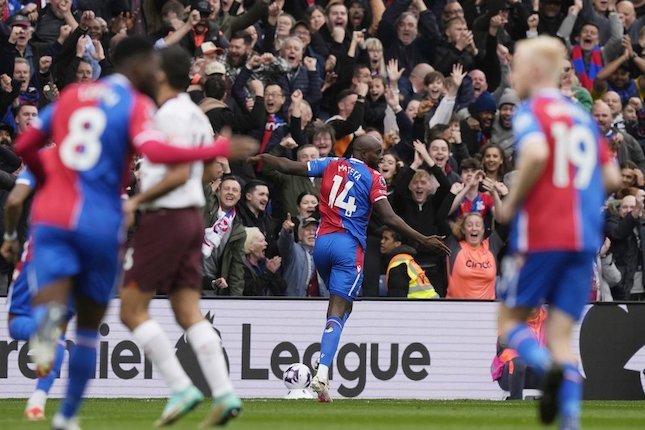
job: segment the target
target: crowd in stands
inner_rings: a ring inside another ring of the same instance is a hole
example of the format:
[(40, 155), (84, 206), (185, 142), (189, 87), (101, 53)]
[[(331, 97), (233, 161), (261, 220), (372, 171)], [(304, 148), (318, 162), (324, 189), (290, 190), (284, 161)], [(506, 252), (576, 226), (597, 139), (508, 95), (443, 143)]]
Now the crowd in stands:
[[(623, 189), (608, 198), (606, 240), (598, 255), (591, 300), (645, 300), (645, 152), (645, 29), (645, 0), (48, 0), (0, 0), (0, 202), (3, 206), (21, 164), (11, 145), (46, 105), (53, 103), (69, 84), (94, 81), (114, 72), (109, 59), (114, 46), (129, 34), (147, 34), (159, 49), (178, 44), (194, 56), (188, 93), (207, 115), (215, 133), (249, 134), (260, 142), (260, 151), (304, 162), (326, 156), (351, 156), (353, 138), (367, 133), (383, 142), (384, 155), (380, 166), (393, 208), (408, 224), (425, 235), (444, 235), (453, 255), (441, 258), (407, 243), (372, 217), (365, 251), (363, 297), (495, 299), (508, 230), (494, 216), (514, 182), (512, 115), (519, 101), (510, 85), (514, 42), (544, 34), (560, 38), (571, 55), (561, 72), (561, 92), (593, 115), (622, 171)], [(318, 217), (320, 179), (284, 175), (261, 165), (219, 159), (209, 167), (205, 184), (204, 295), (313, 297), (329, 295), (311, 257)], [(0, 261), (0, 293), (5, 291), (13, 267)], [(133, 163), (129, 193), (136, 193), (138, 163)], [(25, 214), (19, 237), (25, 241), (28, 227)]]

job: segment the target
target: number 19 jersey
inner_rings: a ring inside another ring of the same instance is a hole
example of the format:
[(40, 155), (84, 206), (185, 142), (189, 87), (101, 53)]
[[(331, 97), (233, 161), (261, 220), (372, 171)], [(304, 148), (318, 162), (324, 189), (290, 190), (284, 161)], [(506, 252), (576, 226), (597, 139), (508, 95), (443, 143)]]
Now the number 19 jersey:
[(512, 224), (510, 240), (511, 251), (528, 252), (553, 251), (586, 251), (597, 252), (602, 240), (604, 216), (602, 212), (605, 196), (601, 167), (610, 162), (609, 150), (593, 118), (587, 112), (555, 91), (544, 91), (519, 107), (513, 120), (513, 130), (516, 142), (516, 154), (520, 154), (523, 145), (528, 145), (538, 137), (548, 144), (549, 156), (544, 170), (525, 198)]
[(307, 162), (309, 175), (315, 177), (322, 177), (319, 208), (321, 215), (321, 222), (318, 232), (318, 236), (338, 232), (348, 232), (365, 248), (367, 227), (372, 210), (372, 204), (387, 197), (387, 187), (384, 179), (380, 173), (370, 168), (362, 161), (352, 158), (324, 158)]

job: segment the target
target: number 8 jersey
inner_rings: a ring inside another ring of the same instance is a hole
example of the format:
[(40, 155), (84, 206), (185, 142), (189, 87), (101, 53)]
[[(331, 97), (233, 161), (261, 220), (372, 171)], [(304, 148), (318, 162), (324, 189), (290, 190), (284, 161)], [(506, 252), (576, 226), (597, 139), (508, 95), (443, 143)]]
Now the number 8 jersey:
[(523, 145), (530, 145), (540, 139), (548, 145), (549, 155), (545, 168), (525, 198), (513, 222), (510, 239), (511, 251), (528, 252), (553, 251), (598, 251), (602, 240), (604, 216), (602, 212), (605, 196), (601, 167), (610, 162), (609, 150), (593, 118), (588, 113), (556, 91), (544, 91), (518, 108), (513, 119), (513, 129), (515, 140), (515, 153), (519, 155)]
[(348, 232), (365, 248), (367, 227), (372, 210), (372, 204), (379, 200), (387, 198), (387, 189), (385, 181), (381, 174), (367, 166), (364, 162), (353, 158), (323, 158), (307, 162), (309, 175), (313, 177), (322, 177), (319, 208), (321, 215), (321, 223), (318, 230), (317, 236), (338, 232)]
[(153, 135), (163, 138), (162, 134), (152, 128), (152, 116), (156, 108), (149, 99), (137, 93), (122, 75), (113, 75), (105, 79), (89, 84), (71, 86), (64, 91), (59, 100), (45, 108), (33, 126), (52, 139), (58, 150), (41, 152), (42, 163), (48, 178), (34, 200), (31, 222), (71, 230), (96, 228), (98, 224), (112, 228), (120, 224), (122, 217), (122, 203), (120, 194), (124, 180), (129, 169), (129, 161), (138, 143)]

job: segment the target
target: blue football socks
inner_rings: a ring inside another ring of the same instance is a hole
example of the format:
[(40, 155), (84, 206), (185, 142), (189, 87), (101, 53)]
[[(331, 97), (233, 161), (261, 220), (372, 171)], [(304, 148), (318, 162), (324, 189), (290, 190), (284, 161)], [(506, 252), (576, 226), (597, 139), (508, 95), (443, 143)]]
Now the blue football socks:
[(82, 397), (86, 387), (88, 380), (92, 378), (95, 374), (97, 352), (96, 348), (98, 333), (96, 329), (77, 328), (77, 342), (70, 355), (69, 372), (70, 375), (68, 385), (67, 394), (60, 408), (60, 413), (67, 419), (75, 417), (82, 401)]
[(57, 344), (54, 359), (52, 370), (45, 376), (39, 378), (36, 387), (37, 390), (41, 390), (48, 394), (56, 378), (60, 375), (62, 364), (64, 357), (66, 344), (63, 336)]
[(37, 327), (36, 320), (31, 316), (16, 316), (10, 321), (9, 325), (9, 329), (10, 335), (13, 339), (27, 341), (35, 331)]
[(529, 366), (537, 370), (543, 375), (551, 365), (551, 356), (547, 349), (541, 346), (530, 328), (525, 324), (520, 324), (509, 332), (507, 336), (507, 341), (508, 347), (515, 350), (523, 361)]
[(321, 347), (320, 364), (325, 366), (330, 367), (337, 350), (344, 324), (344, 321), (337, 317), (328, 317), (321, 341)]
[(563, 372), (563, 379), (560, 387), (559, 396), (559, 408), (562, 419), (574, 419), (580, 417), (580, 408), (582, 396), (582, 377), (579, 372), (577, 366), (570, 363), (562, 364)]

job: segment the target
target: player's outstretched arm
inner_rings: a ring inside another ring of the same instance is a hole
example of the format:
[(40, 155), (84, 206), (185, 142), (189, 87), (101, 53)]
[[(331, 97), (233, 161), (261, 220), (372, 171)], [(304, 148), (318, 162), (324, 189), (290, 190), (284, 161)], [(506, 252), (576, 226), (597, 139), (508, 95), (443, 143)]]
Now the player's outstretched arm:
[(402, 235), (417, 242), (422, 246), (440, 255), (450, 255), (452, 251), (441, 241), (445, 238), (442, 236), (426, 236), (418, 232), (412, 228), (401, 218), (394, 212), (388, 200), (384, 198), (375, 202), (373, 206), (376, 213), (380, 220), (386, 225)]
[(185, 148), (168, 145), (161, 139), (157, 133), (143, 134), (143, 139), (139, 143), (135, 138), (135, 145), (138, 151), (149, 159), (151, 162), (159, 164), (177, 164), (200, 160), (211, 160), (217, 157), (225, 157), (236, 160), (248, 158), (258, 150), (258, 144), (254, 139), (242, 136), (235, 136), (231, 138), (224, 137), (220, 137), (215, 140), (212, 145), (194, 148)]
[(273, 168), (283, 173), (288, 174), (309, 177), (309, 171), (306, 164), (304, 163), (291, 160), (285, 157), (278, 157), (268, 154), (263, 153), (250, 158), (249, 161), (255, 164), (262, 163), (266, 166)]
[(45, 178), (45, 174), (41, 164), (39, 151), (47, 142), (47, 135), (37, 128), (33, 127), (29, 127), (26, 131), (19, 136), (14, 147), (17, 154), (21, 156), (24, 162), (38, 181), (42, 183)]

